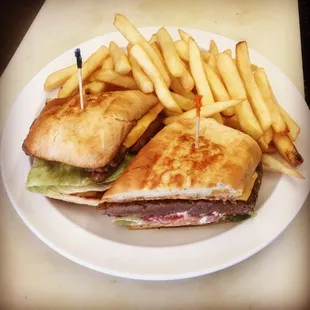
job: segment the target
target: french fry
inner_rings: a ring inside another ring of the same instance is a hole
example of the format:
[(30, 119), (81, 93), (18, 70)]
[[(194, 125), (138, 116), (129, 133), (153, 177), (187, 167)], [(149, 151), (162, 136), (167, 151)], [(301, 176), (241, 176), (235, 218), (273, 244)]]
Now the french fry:
[(187, 34), (187, 33), (180, 29), (178, 29), (178, 32), (182, 40), (186, 42), (188, 45), (189, 38), (190, 40), (190, 35)]
[(160, 103), (158, 103), (150, 110), (138, 120), (136, 125), (134, 126), (126, 137), (123, 143), (123, 144), (126, 148), (130, 148), (133, 144), (134, 145), (147, 129), (152, 122), (156, 119), (158, 115), (164, 108), (164, 106)]
[(166, 64), (171, 74), (176, 77), (180, 77), (183, 76), (184, 72), (184, 67), (179, 56), (172, 38), (171, 37), (167, 30), (163, 27), (161, 27), (157, 32), (157, 39), (159, 44)]
[(211, 55), (211, 53), (207, 51), (201, 51), (201, 56), (203, 61), (204, 60), (205, 62), (209, 62), (208, 61)]
[(130, 76), (125, 76), (118, 73), (113, 70), (109, 69), (105, 69), (107, 70), (102, 70), (97, 76), (97, 80), (122, 87), (126, 89), (129, 89), (134, 90), (138, 89), (138, 86), (134, 78)]
[(273, 96), (270, 84), (266, 74), (263, 68), (258, 68), (254, 74), (255, 80), (262, 95), (271, 116), (272, 122), (272, 128), (273, 128), (275, 132), (284, 134), (287, 130), (287, 127), (285, 122), (281, 114), (281, 112), (278, 106), (273, 100)]
[[(238, 100), (232, 100), (224, 102), (219, 102), (207, 105), (205, 105), (201, 107), (200, 116), (206, 118), (214, 115), (222, 111), (228, 107), (233, 106), (235, 106), (241, 103), (241, 102), (246, 99), (242, 99)], [(196, 109), (194, 108), (180, 115), (176, 116), (172, 116), (165, 119), (164, 118), (163, 124), (167, 125), (174, 122), (180, 120), (178, 119), (190, 118), (194, 118), (196, 115)]]
[(264, 133), (262, 137), (264, 137), (265, 140), (268, 145), (270, 144), (273, 138), (273, 131), (271, 127), (269, 127), (269, 129)]
[(150, 43), (148, 44), (152, 44), (153, 42), (157, 42), (157, 38), (156, 34), (153, 34), (148, 42)]
[(85, 94), (93, 94), (103, 92), (105, 88), (105, 84), (106, 83), (97, 81), (93, 81), (84, 85), (83, 90)]
[(191, 75), (187, 69), (187, 68), (183, 61), (181, 61), (183, 66), (184, 70), (183, 76), (179, 77), (179, 79), (186, 92), (189, 92), (194, 88), (195, 84), (193, 79)]
[(104, 60), (101, 68), (102, 70), (106, 69), (110, 69), (114, 70), (114, 62), (112, 57), (110, 56), (109, 56), (105, 59)]
[[(222, 53), (217, 56), (217, 66), (221, 75), (223, 81), (229, 94), (232, 99), (246, 98), (246, 91), (243, 84), (236, 67), (231, 57)], [(235, 107), (236, 114), (241, 127), (243, 132), (248, 134), (257, 140), (264, 134), (253, 112), (247, 99), (240, 104)]]
[(171, 77), (171, 89), (176, 93), (180, 95), (189, 99), (194, 100), (195, 96), (193, 92), (190, 91), (188, 92), (187, 93), (179, 79), (175, 77)]
[[(195, 96), (191, 91), (186, 91), (183, 86), (180, 80), (180, 79), (175, 77), (170, 74), (169, 76), (170, 76), (171, 83), (170, 88), (176, 93), (181, 95), (185, 97), (193, 100)], [(153, 42), (151, 45), (154, 50), (158, 56), (162, 61), (164, 64), (164, 60), (160, 50), (156, 42)], [(185, 79), (189, 78), (185, 75), (185, 76), (183, 79), (183, 83), (190, 82), (190, 81)], [(190, 84), (188, 84), (188, 87), (190, 87)]]
[(148, 55), (143, 49), (140, 45), (134, 45), (130, 50), (132, 55), (136, 60), (152, 82), (156, 93), (159, 99), (164, 106), (168, 109), (177, 113), (182, 112), (181, 108), (178, 105), (173, 98), (170, 92), (165, 83), (161, 74)]
[(183, 111), (187, 111), (195, 108), (195, 105), (194, 100), (189, 99), (178, 94), (173, 92), (171, 92), (172, 95), (176, 102)]
[[(202, 96), (201, 103), (202, 101), (202, 105), (205, 105), (214, 103), (214, 99), (211, 90), (204, 72), (203, 63), (201, 57), (200, 50), (196, 42), (191, 38), (189, 40), (189, 59), (190, 69), (192, 74), (198, 94)], [(223, 121), (220, 114), (218, 113), (213, 116), (218, 122), (223, 123)]]
[(265, 138), (263, 137), (265, 136), (263, 136), (259, 138), (257, 142), (258, 142), (259, 145), (263, 152), (268, 149), (269, 146), (268, 145), (266, 142)]
[(251, 64), (251, 68), (252, 72), (255, 72), (258, 68), (258, 66), (254, 64)]
[(100, 73), (101, 69), (102, 68), (99, 68), (95, 70), (90, 76), (87, 80), (88, 84), (89, 82), (93, 82), (97, 80), (96, 78), (99, 73)]
[(275, 146), (284, 159), (290, 164), (295, 167), (302, 164), (303, 163), (303, 159), (301, 155), (297, 150), (295, 146), (291, 140), (289, 139), (287, 135), (283, 135), (276, 133), (274, 133), (273, 140), (273, 142)]
[(109, 45), (109, 51), (115, 65), (114, 69), (115, 71), (116, 72), (123, 75), (127, 75), (131, 70), (131, 66), (130, 64), (127, 56), (123, 49), (122, 49), (113, 41), (111, 41)]
[(287, 134), (291, 141), (295, 141), (297, 138), (300, 132), (300, 128), (298, 124), (295, 121), (277, 102), (274, 96), (273, 95), (273, 99), (277, 104), (280, 110), (281, 114), (285, 121), (289, 131), (288, 132)]
[(272, 156), (268, 154), (263, 154), (262, 159), (263, 168), (270, 171), (279, 172), (287, 175), (290, 176), (302, 179), (306, 178), (300, 173), (298, 171), (287, 166)]
[(210, 40), (209, 52), (212, 54), (213, 54), (217, 55), (219, 52), (217, 45), (214, 40)]
[(174, 42), (175, 44), (176, 49), (181, 59), (185, 61), (189, 61), (188, 48), (188, 47), (187, 43), (183, 40), (178, 40)]
[(219, 78), (221, 78), (220, 74), (217, 67), (217, 61), (216, 56), (215, 54), (211, 54), (211, 55), (208, 60), (207, 63), (209, 65)]
[(238, 70), (242, 79), (248, 95), (251, 104), (254, 112), (264, 132), (272, 125), (272, 120), (269, 111), (265, 102), (260, 92), (256, 83), (251, 69), (251, 65), (249, 55), (247, 44), (244, 40), (236, 45), (236, 61)]
[(170, 80), (169, 75), (164, 65), (156, 53), (148, 42), (135, 27), (126, 17), (120, 14), (115, 14), (114, 25), (124, 36), (130, 43), (135, 44), (139, 44), (151, 59), (154, 64), (160, 73), (165, 83), (169, 88), (170, 84)]
[[(109, 51), (107, 47), (103, 46), (101, 46), (98, 50), (89, 57), (83, 65), (82, 70), (82, 81), (85, 81), (102, 63), (105, 58), (109, 56)], [(78, 88), (78, 78), (77, 74), (74, 74), (64, 83), (58, 94), (59, 99), (60, 98), (64, 98), (70, 96), (70, 94), (72, 94), (74, 90)]]
[(49, 92), (57, 88), (65, 83), (72, 75), (77, 73), (77, 69), (76, 65), (72, 65), (65, 68), (52, 73), (46, 78), (44, 85), (44, 90), (47, 92)]
[(267, 147), (269, 148), (263, 151), (265, 153), (276, 153), (277, 151), (278, 150), (274, 147), (276, 146), (270, 145)]
[(232, 53), (231, 49), (227, 49), (223, 51), (223, 54), (225, 54), (231, 57), (232, 57)]
[(128, 51), (129, 59), (132, 69), (133, 78), (134, 78), (140, 90), (144, 93), (151, 93), (155, 90), (151, 81), (148, 77), (144, 72), (133, 56), (131, 55), (130, 48), (131, 48), (129, 45)]
[(172, 112), (169, 110), (165, 108), (163, 111), (164, 113), (167, 117), (172, 116), (182, 115), (180, 114), (182, 113), (178, 113)]
[[(230, 96), (221, 80), (218, 76), (208, 64), (204, 63), (203, 66), (204, 66), (204, 70), (208, 80), (211, 89), (214, 97), (216, 101), (226, 101), (230, 100)], [(225, 116), (231, 116), (235, 114), (235, 110), (233, 106), (221, 112)]]
[(235, 115), (234, 115), (230, 117), (224, 117), (224, 124), (229, 127), (236, 129), (240, 131), (242, 131), (242, 129), (238, 120), (237, 116)]

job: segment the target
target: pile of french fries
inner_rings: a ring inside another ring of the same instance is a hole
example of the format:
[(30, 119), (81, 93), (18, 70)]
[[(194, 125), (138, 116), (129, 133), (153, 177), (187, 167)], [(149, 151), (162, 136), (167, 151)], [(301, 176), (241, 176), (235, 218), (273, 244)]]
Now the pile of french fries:
[[(300, 178), (304, 178), (295, 168), (303, 163), (303, 159), (295, 147), (294, 143), (300, 132), (300, 127), (279, 104), (276, 99), (264, 68), (260, 68), (251, 63), (247, 43), (243, 41), (237, 44), (235, 50), (235, 60), (230, 49), (220, 51), (216, 43), (211, 39), (208, 51), (202, 50), (190, 35), (179, 29), (180, 39), (175, 41), (164, 27), (160, 28), (148, 41), (127, 18), (119, 13), (115, 15), (114, 25), (127, 40), (128, 44), (126, 50), (111, 41), (108, 47), (102, 46), (83, 63), (82, 76), (84, 93), (89, 94), (122, 89), (133, 90), (138, 89), (145, 93), (155, 93), (160, 101), (159, 105), (150, 111), (141, 124), (141, 130), (134, 129), (139, 132), (135, 137), (126, 141), (126, 147), (131, 146), (162, 110), (166, 117), (162, 122), (167, 125), (183, 118), (192, 118), (196, 116), (194, 98), (196, 94), (201, 95), (202, 99), (201, 117), (212, 117), (219, 122), (248, 134), (257, 141), (263, 152), (263, 157), (262, 161), (264, 168)], [(43, 88), (48, 92), (60, 87), (57, 97), (62, 98), (70, 96), (76, 93), (78, 89), (77, 67), (73, 65), (48, 75)], [(285, 161), (277, 159), (277, 152)]]

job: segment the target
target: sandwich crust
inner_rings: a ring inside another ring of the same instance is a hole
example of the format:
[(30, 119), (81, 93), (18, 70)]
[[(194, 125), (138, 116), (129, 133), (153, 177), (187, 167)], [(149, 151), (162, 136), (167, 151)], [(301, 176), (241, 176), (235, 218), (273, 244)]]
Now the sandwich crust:
[(201, 119), (199, 147), (196, 151), (194, 144), (195, 140), (195, 119), (185, 119), (167, 126), (162, 130), (143, 148), (123, 174), (103, 196), (101, 208), (104, 208), (104, 202), (120, 202), (140, 200), (165, 199), (229, 199), (233, 200), (240, 196), (248, 184), (260, 161), (262, 152), (256, 141), (246, 134), (217, 123), (214, 119)]
[(114, 157), (125, 138), (138, 119), (139, 119), (153, 107), (158, 101), (157, 97), (153, 95), (146, 95), (139, 91), (117, 91), (104, 93), (84, 95), (84, 111), (80, 107), (80, 98), (78, 94), (70, 98), (52, 100), (45, 106), (38, 117), (33, 123), (27, 136), (23, 144), (23, 149), (28, 155), (42, 159), (59, 162), (78, 167), (94, 169), (105, 166)]

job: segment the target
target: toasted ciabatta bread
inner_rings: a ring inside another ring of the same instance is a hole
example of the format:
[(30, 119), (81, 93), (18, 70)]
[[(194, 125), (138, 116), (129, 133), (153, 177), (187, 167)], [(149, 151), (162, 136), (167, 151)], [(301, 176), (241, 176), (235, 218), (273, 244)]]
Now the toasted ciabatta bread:
[(157, 97), (153, 95), (146, 95), (139, 91), (118, 91), (105, 93), (85, 95), (84, 100), (84, 110), (80, 109), (80, 99), (79, 95), (64, 99), (56, 99), (51, 101), (46, 105), (32, 125), (28, 134), (23, 144), (23, 149), (26, 154), (42, 159), (59, 162), (78, 167), (95, 169), (106, 165), (115, 155), (122, 143), (124, 139), (136, 122), (139, 119), (153, 107), (158, 101)]
[(130, 165), (127, 170), (112, 186), (103, 196), (101, 202), (120, 202), (142, 200), (175, 199), (235, 199), (242, 194), (252, 177), (261, 158), (261, 150), (255, 140), (241, 132), (219, 124), (215, 120), (202, 118), (200, 124), (199, 148), (195, 150), (195, 119), (185, 119), (167, 126), (162, 130), (143, 148)]

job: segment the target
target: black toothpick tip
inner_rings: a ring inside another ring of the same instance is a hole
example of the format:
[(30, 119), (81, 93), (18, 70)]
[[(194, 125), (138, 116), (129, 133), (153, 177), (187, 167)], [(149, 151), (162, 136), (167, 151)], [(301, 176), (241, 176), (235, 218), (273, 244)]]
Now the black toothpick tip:
[(82, 60), (81, 53), (79, 48), (78, 47), (75, 51), (75, 55), (77, 62), (77, 66), (80, 70), (82, 67)]

